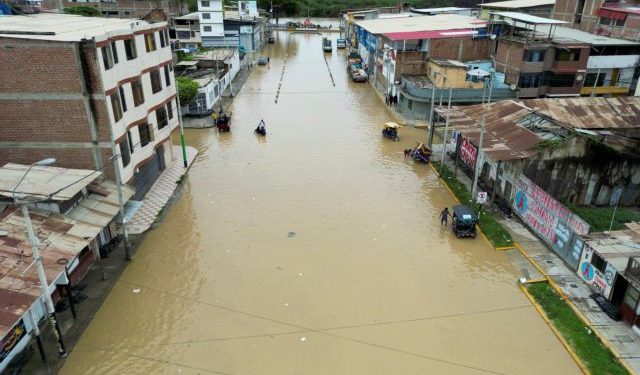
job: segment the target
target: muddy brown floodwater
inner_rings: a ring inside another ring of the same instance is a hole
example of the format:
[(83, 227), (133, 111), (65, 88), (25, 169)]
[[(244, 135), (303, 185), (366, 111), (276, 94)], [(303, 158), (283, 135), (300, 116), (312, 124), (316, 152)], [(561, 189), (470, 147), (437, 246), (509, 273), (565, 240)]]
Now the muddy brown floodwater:
[[(187, 131), (187, 142), (201, 150), (178, 201), (170, 207), (162, 223), (151, 231), (68, 359), (62, 374), (203, 374), (264, 375), (303, 374), (579, 374), (577, 366), (515, 284), (519, 274), (505, 254), (492, 250), (481, 238), (459, 240), (438, 223), (438, 212), (455, 202), (429, 168), (404, 159), (402, 150), (427, 136), (424, 130), (400, 128), (400, 143), (381, 138), (381, 124), (391, 119), (384, 104), (368, 84), (351, 83), (346, 74), (344, 49), (326, 55), (337, 86), (332, 86), (318, 35), (289, 35), (281, 31), (270, 51), (271, 67), (256, 67), (233, 103), (232, 133), (220, 134), (211, 129)], [(257, 138), (252, 131), (262, 117), (267, 122), (268, 138)], [(273, 103), (288, 48), (288, 56), (278, 104)]]

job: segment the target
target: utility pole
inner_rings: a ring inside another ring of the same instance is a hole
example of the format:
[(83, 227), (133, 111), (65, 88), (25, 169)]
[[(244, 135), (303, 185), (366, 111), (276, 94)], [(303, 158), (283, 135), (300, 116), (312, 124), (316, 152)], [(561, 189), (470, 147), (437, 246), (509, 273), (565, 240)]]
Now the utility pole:
[(117, 151), (115, 143), (115, 140), (112, 140), (112, 153), (114, 156), (110, 159), (114, 162), (112, 164), (114, 168), (115, 172), (117, 193), (118, 197), (119, 208), (121, 223), (123, 231), (123, 237), (125, 252), (125, 260), (129, 261), (132, 259), (131, 254), (131, 248), (129, 240), (128, 231), (125, 214), (124, 205), (124, 201), (122, 193), (122, 183), (120, 167), (118, 161)]
[(187, 159), (186, 148), (182, 118), (181, 112), (181, 108), (179, 95), (176, 95), (177, 112), (179, 125), (180, 135), (181, 147), (182, 151), (183, 163), (184, 168), (188, 168), (188, 163)]
[(595, 93), (597, 85), (601, 71), (601, 70), (602, 69), (598, 68), (596, 77), (593, 85), (592, 90), (590, 97), (595, 97)]
[[(488, 99), (485, 107), (484, 105), (481, 123), (480, 136), (477, 155), (476, 160), (476, 164), (474, 170), (474, 176), (472, 188), (472, 199), (474, 199), (477, 190), (477, 186), (479, 171), (482, 167), (481, 163), (485, 162), (482, 157), (483, 155), (482, 151), (484, 134), (486, 129), (486, 114), (490, 105), (493, 85), (494, 70), (492, 69), (489, 76)], [(487, 85), (487, 81), (485, 81), (485, 86)]]
[(428, 146), (432, 148), (433, 132), (434, 132), (433, 125), (433, 113), (434, 109), (435, 93), (435, 77), (436, 77), (441, 73), (437, 72), (434, 72), (434, 80), (432, 80), (432, 91), (430, 107), (429, 122), (429, 127)]
[(442, 174), (442, 170), (443, 170), (446, 151), (447, 145), (447, 135), (451, 109), (452, 91), (452, 85), (449, 89), (448, 105), (447, 109), (447, 113), (445, 123), (445, 127), (443, 139), (443, 148), (441, 160), (440, 165), (440, 174)]

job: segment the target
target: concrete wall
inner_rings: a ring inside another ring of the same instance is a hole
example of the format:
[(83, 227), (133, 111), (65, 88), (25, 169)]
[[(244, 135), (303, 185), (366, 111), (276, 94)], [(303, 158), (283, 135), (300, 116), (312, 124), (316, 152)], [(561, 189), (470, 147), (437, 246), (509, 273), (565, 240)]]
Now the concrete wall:
[(429, 59), (451, 59), (464, 61), (475, 60), (486, 60), (490, 59), (490, 56), (492, 41), (488, 39), (474, 39), (470, 37), (462, 38), (431, 39), (429, 42)]

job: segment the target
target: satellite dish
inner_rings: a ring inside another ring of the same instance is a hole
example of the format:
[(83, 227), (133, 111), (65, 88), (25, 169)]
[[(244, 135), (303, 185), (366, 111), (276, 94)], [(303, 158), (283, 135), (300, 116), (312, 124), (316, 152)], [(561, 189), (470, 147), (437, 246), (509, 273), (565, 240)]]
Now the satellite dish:
[(578, 75), (577, 77), (576, 75), (576, 81), (582, 81), (583, 77), (582, 75)]
[(495, 40), (496, 39), (496, 35), (495, 34), (491, 34), (490, 37), (491, 40)]
[(516, 90), (517, 86), (515, 84), (511, 84), (510, 87), (511, 90), (514, 91)]

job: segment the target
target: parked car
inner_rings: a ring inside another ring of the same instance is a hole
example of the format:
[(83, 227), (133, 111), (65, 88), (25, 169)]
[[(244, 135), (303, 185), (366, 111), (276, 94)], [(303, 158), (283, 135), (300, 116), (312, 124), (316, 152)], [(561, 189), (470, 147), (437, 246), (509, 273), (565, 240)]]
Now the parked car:
[(272, 44), (275, 43), (275, 37), (271, 36), (268, 39), (268, 43)]
[(337, 39), (336, 44), (337, 48), (340, 49), (345, 49), (346, 47), (346, 39), (339, 38), (341, 39)]
[(332, 43), (330, 39), (324, 38), (323, 39), (323, 51), (326, 52), (332, 52)]
[(262, 56), (260, 57), (259, 58), (257, 64), (262, 66), (267, 65), (268, 61), (266, 57)]

